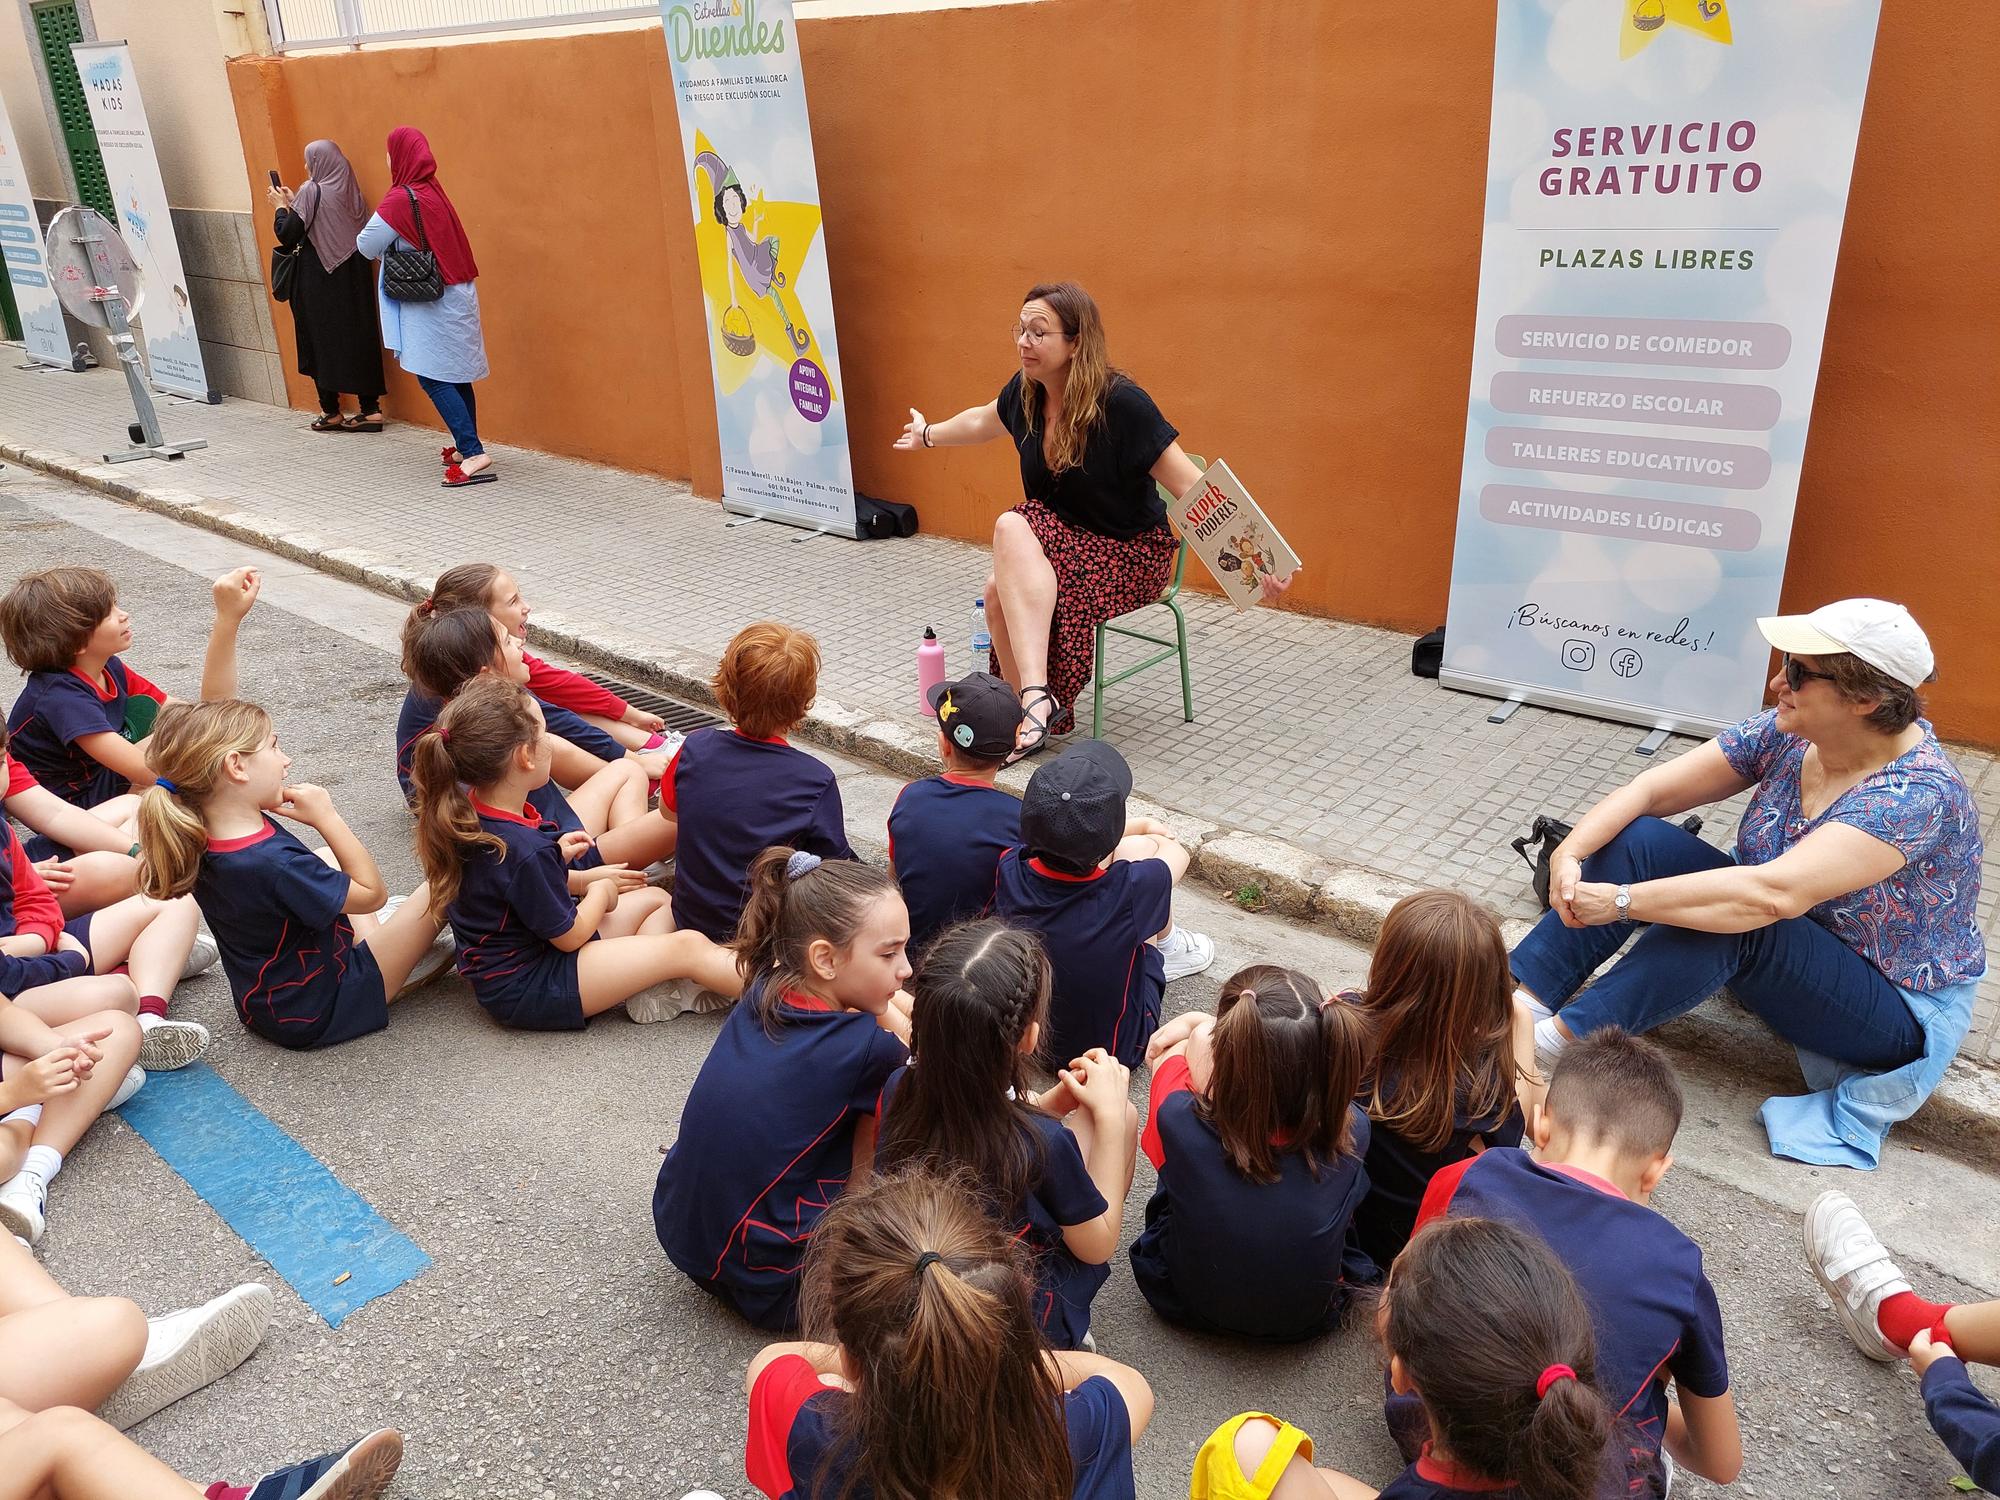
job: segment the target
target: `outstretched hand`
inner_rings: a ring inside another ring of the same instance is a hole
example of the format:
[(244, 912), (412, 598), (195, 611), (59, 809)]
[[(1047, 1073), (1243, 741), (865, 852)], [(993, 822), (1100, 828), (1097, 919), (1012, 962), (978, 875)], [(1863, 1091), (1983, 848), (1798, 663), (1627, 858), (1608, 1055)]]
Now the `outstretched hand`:
[(212, 592), (218, 617), (239, 622), (254, 605), (261, 588), (261, 574), (257, 568), (245, 566), (236, 569), (213, 581)]
[(909, 451), (927, 447), (923, 440), (924, 429), (929, 425), (921, 412), (915, 408), (910, 408), (910, 420), (894, 443), (893, 448), (898, 451)]

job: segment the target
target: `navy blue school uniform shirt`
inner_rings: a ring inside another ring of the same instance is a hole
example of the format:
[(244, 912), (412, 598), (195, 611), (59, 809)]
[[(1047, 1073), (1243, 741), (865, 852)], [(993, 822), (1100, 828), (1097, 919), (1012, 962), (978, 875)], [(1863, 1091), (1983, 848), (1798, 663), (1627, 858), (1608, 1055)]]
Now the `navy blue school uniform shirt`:
[(1593, 1314), (1598, 1340), (1597, 1382), (1618, 1415), (1633, 1493), (1665, 1493), (1659, 1449), (1665, 1434), (1668, 1403), (1662, 1376), (1671, 1376), (1682, 1395), (1716, 1398), (1730, 1390), (1721, 1316), (1698, 1246), (1661, 1214), (1630, 1199), (1610, 1183), (1571, 1168), (1541, 1164), (1521, 1150), (1495, 1149), (1439, 1172), (1425, 1196), (1417, 1223), (1445, 1214), (1501, 1219), (1540, 1235), (1574, 1275)]
[[(1033, 1306), (1037, 1322), (1053, 1348), (1076, 1350), (1089, 1330), (1091, 1301), (1109, 1277), (1109, 1264), (1083, 1262), (1068, 1249), (1062, 1232), (1066, 1226), (1085, 1224), (1105, 1214), (1109, 1205), (1091, 1178), (1076, 1136), (1054, 1117), (1035, 1109), (1017, 1111), (1020, 1127), (1032, 1132), (1038, 1171), (1026, 1200), (1012, 1206), (1004, 1222), (1012, 1235), (1027, 1242), (1035, 1257), (1036, 1289)], [(876, 1114), (885, 1120), (909, 1069), (898, 1069), (883, 1089)]]
[(582, 1029), (585, 1023), (577, 980), (577, 954), (556, 949), (551, 942), (575, 926), (577, 900), (568, 889), (569, 866), (561, 859), (557, 829), (531, 806), (524, 812), (495, 808), (472, 797), (481, 830), (502, 840), (503, 851), (479, 847), (463, 854), (460, 891), (446, 911), (457, 942), (457, 966), (481, 1005), (503, 1025), (542, 1030)]
[(1103, 1047), (1128, 1066), (1137, 1066), (1159, 1021), (1164, 991), (1164, 960), (1149, 938), (1166, 929), (1171, 919), (1172, 872), (1163, 860), (1119, 861), (1081, 877), (1059, 871), (1018, 847), (1000, 858), (994, 915), (1041, 935), (1054, 974), (1046, 1055), (1061, 1066), (1094, 1047)]
[(9, 715), (10, 751), (42, 785), (77, 807), (91, 808), (129, 790), (129, 782), (78, 747), (75, 741), (101, 732), (124, 735), (132, 698), (150, 699), (156, 708), (166, 694), (114, 655), (107, 661), (104, 682), (92, 682), (76, 670), (31, 672)]
[(673, 906), (676, 927), (696, 930), (723, 944), (733, 938), (746, 895), (748, 866), (765, 848), (780, 845), (803, 849), (829, 859), (852, 859), (837, 781), (831, 767), (779, 738), (752, 739), (732, 728), (709, 727), (688, 735), (660, 780), (660, 806), (678, 818)]
[(785, 1329), (795, 1324), (798, 1270), (814, 1227), (851, 1174), (855, 1125), (873, 1112), (888, 1077), (908, 1059), (906, 1046), (865, 1012), (842, 1010), (814, 997), (791, 993), (774, 1001), (775, 1027), (766, 1029), (759, 981), (727, 1017), (687, 1096), (676, 1141), (659, 1170), (653, 1202), (657, 1237), (672, 1263), (762, 1328)]
[[(772, 1500), (872, 1500), (873, 1490), (864, 1482), (845, 1488), (859, 1455), (841, 1440), (843, 1407), (854, 1398), (845, 1391), (823, 1384), (811, 1362), (796, 1354), (777, 1357), (759, 1373), (751, 1391), (745, 1461), (748, 1480)], [(1092, 1376), (1064, 1395), (1063, 1406), (1074, 1473), (1072, 1494), (1076, 1500), (1136, 1500), (1129, 1412), (1116, 1386), (1104, 1376)]]
[(1444, 1463), (1430, 1456), (1427, 1444), (1424, 1452), (1414, 1463), (1379, 1492), (1377, 1500), (1521, 1500), (1521, 1493), (1515, 1485), (1490, 1481), (1457, 1466)]
[[(443, 701), (429, 696), (413, 686), (408, 689), (399, 711), (396, 732), (396, 776), (407, 801), (413, 791), (410, 772), (415, 741), (435, 724), (444, 707)], [(599, 760), (608, 762), (622, 759), (626, 751), (608, 733), (566, 709), (543, 703), (544, 722), (548, 732), (570, 742)]]
[(912, 954), (918, 953), (930, 938), (952, 924), (982, 915), (993, 903), (1000, 855), (1019, 843), (1020, 800), (992, 784), (947, 773), (905, 785), (888, 818), (889, 854), (910, 915)]
[(1169, 1321), (1213, 1332), (1265, 1340), (1292, 1341), (1327, 1332), (1338, 1322), (1353, 1286), (1376, 1281), (1376, 1268), (1357, 1250), (1352, 1231), (1352, 1218), (1369, 1185), (1362, 1162), (1371, 1129), (1364, 1113), (1350, 1106), (1353, 1151), (1321, 1166), (1316, 1178), (1299, 1151), (1283, 1150), (1277, 1157), (1279, 1181), (1259, 1184), (1240, 1174), (1230, 1162), (1218, 1130), (1201, 1112), (1185, 1056), (1176, 1054), (1155, 1070), (1149, 1120), (1140, 1142), (1159, 1173), (1156, 1188), (1146, 1207), (1144, 1228), (1129, 1253), (1136, 1280), (1151, 1305)]
[(1940, 1358), (1924, 1374), (1921, 1384), (1927, 1415), (1936, 1433), (1973, 1482), (1988, 1493), (2000, 1493), (2000, 1409), (1974, 1386), (1962, 1361), (1956, 1358)]
[(286, 1047), (306, 1048), (369, 1033), (387, 1024), (387, 1004), (380, 967), (366, 946), (356, 942), (352, 922), (342, 909), (351, 890), (351, 877), (321, 859), (289, 831), (265, 815), (261, 832), (230, 840), (209, 840), (191, 892), (215, 938), (242, 1024), (259, 1035)]

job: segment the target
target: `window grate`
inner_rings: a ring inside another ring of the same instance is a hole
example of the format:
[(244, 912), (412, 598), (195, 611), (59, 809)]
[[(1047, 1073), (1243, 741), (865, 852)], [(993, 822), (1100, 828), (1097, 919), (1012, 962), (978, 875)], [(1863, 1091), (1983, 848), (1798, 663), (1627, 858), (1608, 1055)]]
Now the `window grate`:
[(646, 689), (600, 673), (587, 671), (579, 674), (588, 680), (608, 689), (629, 703), (662, 718), (670, 728), (685, 734), (699, 728), (719, 726), (724, 721), (712, 712), (666, 697)]
[(75, 0), (62, 0), (58, 3), (34, 5), (32, 15), (64, 141), (81, 200), (115, 222), (117, 217), (97, 137), (70, 44), (85, 40)]

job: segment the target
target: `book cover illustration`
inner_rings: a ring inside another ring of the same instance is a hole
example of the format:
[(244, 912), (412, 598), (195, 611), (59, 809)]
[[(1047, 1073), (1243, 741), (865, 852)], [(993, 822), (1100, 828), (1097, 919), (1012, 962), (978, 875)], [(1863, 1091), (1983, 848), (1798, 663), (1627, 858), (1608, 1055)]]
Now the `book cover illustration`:
[(1239, 611), (1264, 603), (1263, 579), (1284, 579), (1300, 566), (1299, 558), (1223, 460), (1216, 460), (1177, 503), (1173, 518), (1176, 529), (1210, 572), (1224, 594)]

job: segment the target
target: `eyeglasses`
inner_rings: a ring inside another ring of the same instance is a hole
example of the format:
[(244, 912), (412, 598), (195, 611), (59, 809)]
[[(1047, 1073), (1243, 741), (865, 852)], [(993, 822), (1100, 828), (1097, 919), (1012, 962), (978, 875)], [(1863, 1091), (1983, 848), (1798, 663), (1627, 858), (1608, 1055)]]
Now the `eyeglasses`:
[(1032, 347), (1039, 347), (1045, 339), (1051, 336), (1069, 337), (1062, 330), (1045, 328), (1030, 328), (1024, 324), (1018, 323), (1011, 329), (1011, 341), (1017, 345), (1024, 340)]
[(1834, 680), (1831, 674), (1807, 669), (1788, 653), (1782, 657), (1782, 669), (1788, 688), (1795, 693), (1802, 689), (1805, 682), (1809, 680)]

